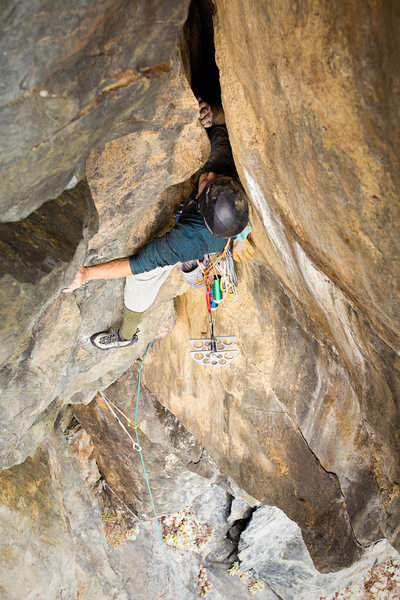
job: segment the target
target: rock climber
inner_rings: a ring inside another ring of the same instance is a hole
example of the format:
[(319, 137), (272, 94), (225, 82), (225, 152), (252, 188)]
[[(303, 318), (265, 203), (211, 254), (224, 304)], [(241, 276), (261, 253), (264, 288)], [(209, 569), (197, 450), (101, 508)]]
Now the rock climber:
[(207, 130), (211, 144), (211, 155), (201, 170), (198, 182), (190, 200), (183, 206), (176, 224), (171, 231), (147, 244), (131, 256), (92, 266), (80, 266), (71, 284), (63, 292), (71, 292), (91, 280), (121, 278), (126, 278), (124, 297), (123, 320), (119, 329), (96, 333), (91, 336), (91, 343), (97, 348), (104, 350), (129, 346), (138, 341), (138, 327), (146, 310), (152, 305), (162, 285), (175, 265), (199, 260), (206, 254), (218, 252), (224, 249), (229, 238), (234, 238), (233, 256), (236, 260), (252, 257), (253, 248), (246, 237), (251, 228), (248, 224), (249, 212), (247, 197), (239, 181), (232, 154), (222, 108), (212, 106), (199, 97), (200, 121)]

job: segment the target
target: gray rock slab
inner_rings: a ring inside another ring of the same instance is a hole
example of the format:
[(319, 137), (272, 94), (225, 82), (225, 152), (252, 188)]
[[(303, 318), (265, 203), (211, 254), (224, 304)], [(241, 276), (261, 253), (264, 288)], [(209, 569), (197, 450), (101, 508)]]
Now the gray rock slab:
[(400, 556), (385, 539), (368, 547), (361, 558), (350, 567), (331, 574), (322, 574), (314, 568), (310, 555), (302, 537), (300, 528), (276, 507), (262, 506), (255, 511), (248, 526), (241, 536), (239, 544), (239, 558), (241, 562), (241, 566), (245, 571), (250, 570), (263, 580), (276, 595), (283, 600), (317, 600), (321, 597), (335, 592), (357, 581), (376, 563)]
[(2, 141), (0, 149), (0, 191), (2, 207), (2, 221), (14, 221), (26, 216), (47, 200), (58, 196), (82, 167), (89, 152), (109, 139), (133, 131), (140, 120), (153, 118), (156, 101), (167, 84), (180, 28), (186, 16), (187, 2), (153, 0), (142, 2), (104, 0), (97, 2), (74, 0), (66, 4), (60, 1), (35, 0), (2, 2), (0, 48), (2, 59), (0, 77), (0, 96)]

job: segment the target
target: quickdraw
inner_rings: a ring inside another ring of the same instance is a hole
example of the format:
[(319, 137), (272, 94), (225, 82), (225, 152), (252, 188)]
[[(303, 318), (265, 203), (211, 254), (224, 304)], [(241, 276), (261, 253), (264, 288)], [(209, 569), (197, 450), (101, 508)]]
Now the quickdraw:
[(131, 419), (108, 398), (107, 398), (103, 392), (99, 391), (99, 393), (103, 399), (112, 414), (121, 427), (125, 432), (128, 436), (131, 441), (133, 449), (141, 453), (141, 447), (138, 442), (134, 440), (117, 414), (118, 411), (127, 422), (128, 427), (130, 427), (136, 430), (137, 426), (136, 422)]
[(232, 302), (237, 299), (237, 280), (233, 264), (232, 254), (229, 249), (230, 239), (222, 252), (218, 254), (215, 260), (206, 259), (203, 264), (199, 263), (202, 274), (202, 278), (196, 282), (205, 286), (207, 311), (209, 316), (210, 338), (190, 339), (191, 350), (190, 354), (193, 359), (200, 364), (208, 366), (225, 366), (231, 363), (238, 353), (238, 349), (232, 348), (237, 338), (234, 336), (215, 336), (212, 318), (212, 311), (217, 309), (220, 304), (226, 301), (230, 296)]

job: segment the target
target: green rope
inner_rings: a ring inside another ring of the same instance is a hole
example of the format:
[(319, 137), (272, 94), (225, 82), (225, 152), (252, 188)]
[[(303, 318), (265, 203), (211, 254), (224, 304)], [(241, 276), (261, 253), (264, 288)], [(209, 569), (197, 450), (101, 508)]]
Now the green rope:
[[(137, 426), (135, 429), (137, 443), (140, 449), (137, 451), (139, 452), (146, 483), (149, 494), (153, 512), (155, 518), (157, 531), (162, 544), (163, 550), (169, 564), (176, 580), (182, 588), (183, 597), (188, 600), (184, 587), (170, 559), (163, 537), (151, 489), (143, 457), (142, 448), (139, 439)], [(135, 417), (135, 425), (137, 425), (141, 380), (142, 366), (154, 341), (154, 339), (149, 345), (141, 362), (139, 370), (137, 394)]]

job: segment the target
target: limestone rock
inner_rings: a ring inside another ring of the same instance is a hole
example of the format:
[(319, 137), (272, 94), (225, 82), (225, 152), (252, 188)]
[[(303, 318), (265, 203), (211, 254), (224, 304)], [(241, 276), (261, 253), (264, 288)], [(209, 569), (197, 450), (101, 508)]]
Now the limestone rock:
[(242, 178), (269, 234), (268, 262), (290, 289), (327, 321), (334, 339), (342, 346), (329, 302), (329, 280), (345, 294), (348, 302), (392, 348), (399, 349), (399, 264), (395, 259), (399, 251), (399, 207), (398, 203), (399, 145), (399, 72), (395, 56), (400, 25), (398, 12), (394, 5), (374, 1), (367, 5), (360, 3), (339, 11), (337, 6), (308, 2), (287, 9), (275, 3), (258, 10), (249, 3), (216, 0), (216, 59), (220, 69), (225, 111), (235, 158)]
[[(171, 209), (190, 194), (192, 188), (190, 184), (177, 189), (176, 184), (187, 180), (207, 158), (209, 151), (209, 141), (198, 119), (198, 107), (185, 79), (178, 60), (173, 65), (170, 81), (157, 104), (153, 120), (142, 122), (140, 130), (109, 142), (102, 148), (91, 153), (86, 164), (86, 176), (99, 217), (100, 229), (90, 240), (89, 251), (91, 257), (101, 258), (131, 253), (143, 244), (143, 239), (151, 239), (173, 223)], [(172, 186), (170, 193), (166, 192), (160, 202), (160, 193)]]
[[(45, 600), (60, 597), (71, 599), (80, 597), (86, 600), (113, 598), (123, 600), (134, 597), (149, 600), (162, 596), (172, 598), (183, 592), (190, 596), (197, 593), (201, 556), (178, 550), (171, 552), (167, 558), (153, 521), (133, 521), (136, 531), (135, 539), (115, 547), (108, 544), (101, 516), (104, 504), (104, 494), (98, 481), (100, 476), (95, 459), (97, 441), (72, 421), (72, 410), (63, 411), (53, 431), (42, 443), (36, 452), (23, 463), (0, 473), (0, 513), (2, 569), (0, 575), (0, 586), (5, 600), (20, 600), (29, 589), (32, 594)], [(205, 481), (206, 493), (199, 495), (200, 488), (192, 477), (192, 487), (186, 500), (191, 499), (199, 517), (214, 528), (213, 551), (224, 544), (224, 535), (227, 528), (226, 517), (229, 513), (229, 496), (225, 491)], [(153, 435), (166, 439), (172, 434), (171, 417), (165, 419), (154, 416), (154, 406), (150, 406), (144, 420), (151, 421)], [(154, 459), (161, 445), (154, 442), (151, 452), (147, 452), (149, 441), (141, 434), (146, 462), (153, 480), (163, 479)], [(223, 573), (224, 589), (214, 594), (215, 600), (224, 600), (226, 593), (234, 595), (237, 590), (246, 589), (240, 583), (228, 577), (226, 568)], [(191, 438), (176, 422), (174, 430), (180, 440), (178, 446), (182, 449), (182, 437)], [(180, 482), (172, 477), (169, 482), (170, 492), (181, 493)], [(110, 496), (116, 509), (122, 508), (114, 489)], [(164, 469), (164, 448), (160, 449), (158, 467)], [(118, 458), (118, 440), (113, 439), (112, 453)], [(179, 577), (177, 581), (171, 568), (171, 563)], [(217, 589), (221, 577), (213, 580)]]
[(245, 571), (249, 571), (265, 582), (267, 586), (277, 597), (283, 600), (320, 600), (320, 598), (358, 582), (367, 569), (378, 562), (399, 558), (399, 554), (384, 540), (370, 546), (361, 559), (353, 564), (350, 568), (342, 570), (335, 574), (321, 574), (314, 567), (301, 535), (301, 531), (295, 523), (291, 521), (276, 507), (262, 506), (255, 511), (248, 526), (240, 538), (239, 549), (240, 568)]
[(17, 222), (0, 224), (0, 259), (1, 275), (0, 300), (2, 308), (0, 327), (3, 341), (0, 352), (0, 362), (4, 363), (18, 347), (25, 334), (36, 324), (39, 317), (50, 303), (58, 296), (65, 276), (73, 277), (72, 270), (68, 268), (75, 258), (83, 260), (88, 236), (94, 234), (96, 217), (88, 186), (81, 182), (72, 190), (63, 192), (56, 200), (46, 202), (27, 218)]
[[(312, 378), (315, 359), (331, 369), (330, 385), (335, 385), (333, 381), (335, 355), (320, 353), (291, 313), (293, 309), (279, 285), (265, 268), (255, 264), (246, 268), (249, 273), (249, 288), (245, 283), (244, 269), (239, 290), (239, 300), (228, 308), (220, 308), (214, 315), (216, 333), (223, 335), (238, 335), (241, 354), (228, 368), (210, 369), (194, 362), (189, 355), (188, 337), (194, 338), (207, 329), (207, 314), (202, 291), (193, 290), (176, 301), (177, 323), (171, 335), (160, 344), (156, 343), (144, 368), (144, 382), (182, 422), (191, 431), (197, 431), (197, 437), (215, 459), (223, 474), (229, 474), (238, 485), (262, 503), (275, 503), (301, 525), (314, 560), (327, 560), (327, 556), (339, 556), (350, 564), (359, 547), (349, 522), (348, 512), (339, 480), (322, 465), (308, 445), (294, 417), (274, 389), (275, 379), (281, 372), (279, 367), (292, 363), (292, 368), (286, 371), (286, 383), (300, 371), (305, 377), (302, 396), (307, 403), (307, 385), (318, 385), (318, 379)], [(157, 363), (164, 354), (179, 356), (170, 373), (157, 378)], [(352, 447), (354, 463), (346, 464), (354, 472), (367, 469)], [(291, 343), (280, 345), (284, 331)], [(360, 510), (365, 508), (365, 499), (358, 498)], [(338, 370), (338, 381), (342, 381), (344, 370)], [(273, 360), (278, 353), (280, 361)]]
[(2, 141), (0, 186), (2, 197), (2, 221), (14, 221), (25, 217), (48, 199), (57, 197), (69, 184), (74, 175), (80, 177), (87, 155), (94, 148), (141, 127), (141, 122), (152, 120), (156, 103), (168, 83), (178, 35), (186, 15), (187, 3), (158, 0), (141, 2), (105, 0), (96, 3), (79, 0), (66, 4), (59, 1), (50, 4), (44, 0), (32, 2), (10, 1), (1, 6), (1, 50), (3, 58), (1, 71)]
[[(182, 351), (187, 339), (207, 335), (204, 300), (194, 292), (176, 303), (178, 323), (171, 336), (156, 348), (145, 370), (145, 382), (154, 393), (206, 447), (224, 473), (229, 473), (239, 486), (261, 502), (276, 505), (299, 524), (316, 568), (326, 572), (352, 564), (363, 546), (384, 536), (399, 549), (399, 343), (399, 206), (398, 202), (399, 144), (399, 72), (395, 57), (399, 36), (399, 14), (393, 4), (358, 4), (339, 11), (336, 6), (310, 2), (289, 6), (273, 3), (263, 7), (247, 2), (216, 0), (214, 17), (216, 56), (227, 123), (237, 169), (254, 207), (253, 240), (258, 251), (252, 264), (239, 266), (239, 301), (215, 316), (217, 333), (238, 336), (241, 356), (227, 369), (209, 370), (194, 364)], [(168, 379), (155, 378), (156, 365), (164, 354), (179, 356)]]
[[(65, 519), (63, 489), (59, 474), (59, 464), (54, 446), (45, 444), (23, 464), (1, 474), (1, 490), (0, 494), (2, 563), (1, 586), (3, 597), (9, 600), (16, 600), (26, 596), (27, 590), (31, 590), (39, 597), (46, 599), (55, 598), (60, 592), (67, 598), (76, 597), (77, 592), (75, 554), (74, 542), (71, 538), (68, 523)], [(75, 506), (75, 515), (79, 509)]]
[[(192, 436), (182, 428), (174, 417), (157, 402), (142, 388), (137, 422), (139, 442), (142, 449), (154, 501), (160, 515), (178, 512), (192, 501), (194, 496), (201, 495), (209, 488), (211, 482), (189, 470), (184, 463), (198, 463), (202, 458), (203, 450)], [(94, 444), (96, 459), (102, 474), (118, 495), (139, 517), (151, 517), (153, 512), (140, 455), (132, 445), (132, 441), (127, 433), (115, 418), (107, 404), (109, 400), (134, 422), (137, 384), (137, 373), (131, 369), (112, 386), (105, 391), (105, 401), (100, 395), (88, 405), (76, 405), (73, 412), (85, 430), (90, 433)], [(115, 413), (121, 420), (133, 440), (137, 443), (135, 431), (121, 414), (110, 404)], [(180, 461), (180, 457), (184, 457), (185, 462)]]
[[(168, 488), (174, 476), (182, 483), (182, 496), (187, 499), (196, 472), (226, 486), (241, 488), (250, 507), (259, 503), (278, 506), (299, 526), (315, 567), (324, 572), (348, 567), (370, 543), (384, 537), (400, 549), (399, 382), (399, 128), (398, 11), (394, 3), (360, 2), (343, 7), (308, 0), (290, 5), (215, 0), (215, 39), (223, 102), (237, 168), (253, 206), (253, 240), (258, 251), (253, 263), (238, 265), (239, 301), (215, 313), (216, 333), (237, 335), (240, 354), (229, 368), (209, 371), (191, 360), (187, 341), (207, 333), (205, 302), (199, 290), (171, 300), (188, 289), (176, 269), (143, 322), (139, 344), (113, 354), (95, 350), (88, 341), (91, 334), (118, 324), (121, 314), (122, 281), (92, 282), (69, 297), (60, 293), (82, 260), (94, 263), (129, 254), (167, 227), (176, 205), (190, 190), (192, 182), (182, 183), (203, 163), (210, 146), (198, 120), (196, 101), (174, 57), (177, 39), (188, 2), (75, 1), (71, 4), (11, 1), (2, 4), (1, 72), (2, 122), (1, 174), (2, 214), (1, 241), (1, 300), (4, 311), (1, 381), (1, 466), (8, 498), (2, 498), (7, 533), (13, 518), (20, 519), (32, 538), (34, 528), (29, 515), (15, 515), (24, 481), (41, 488), (44, 515), (55, 513), (44, 534), (61, 536), (52, 558), (46, 545), (43, 559), (69, 565), (74, 551), (85, 595), (95, 597), (104, 589), (118, 597), (176, 591), (165, 562), (152, 583), (146, 580), (140, 590), (128, 576), (125, 588), (119, 588), (100, 529), (89, 518), (91, 510), (100, 511), (81, 488), (97, 474), (93, 464), (82, 476), (75, 471), (80, 452), (56, 455), (60, 438), (42, 444), (65, 404), (85, 404), (116, 381), (143, 354), (149, 341), (173, 333), (154, 344), (144, 369), (145, 383), (165, 408), (147, 412), (142, 424), (146, 448), (158, 479), (154, 489), (165, 511), (182, 501)], [(114, 428), (110, 437), (99, 404), (77, 409), (93, 435), (94, 450), (103, 469), (116, 470), (125, 454)], [(132, 482), (130, 470), (123, 464), (118, 491), (138, 509), (149, 514), (142, 481), (134, 480), (138, 493), (125, 487)], [(161, 551), (153, 546), (151, 530), (147, 527), (140, 559), (135, 551), (126, 553), (127, 562), (138, 560), (142, 569), (159, 564)], [(69, 566), (48, 593), (46, 573), (40, 591), (45, 599), (65, 584), (64, 596), (76, 594), (76, 578)], [(215, 595), (223, 597), (227, 576), (215, 568)], [(60, 475), (74, 480), (62, 511)], [(186, 584), (193, 590), (198, 563), (190, 559)], [(119, 449), (113, 460), (94, 431)], [(154, 425), (157, 410), (163, 417), (165, 430)], [(180, 452), (190, 472), (173, 462)], [(18, 561), (7, 546), (12, 574)], [(214, 556), (228, 555), (225, 541)], [(91, 580), (99, 565), (105, 577)], [(168, 470), (159, 448), (170, 455)], [(28, 587), (37, 576), (36, 571), (24, 580)], [(129, 389), (129, 374), (119, 389)], [(17, 537), (15, 547), (22, 548), (22, 537)], [(210, 1), (198, 2), (209, 11)]]
[[(235, 159), (243, 181), (268, 234), (256, 240), (268, 268), (280, 278), (290, 303), (279, 293), (276, 301), (293, 307), (299, 301), (315, 331), (309, 331), (306, 353), (293, 325), (275, 323), (280, 343), (272, 353), (276, 358), (273, 377), (267, 377), (277, 397), (285, 406), (312, 450), (327, 471), (337, 473), (356, 536), (361, 541), (380, 538), (379, 528), (399, 548), (399, 532), (392, 515), (398, 502), (399, 450), (399, 265), (397, 259), (400, 241), (398, 192), (399, 154), (399, 72), (395, 58), (400, 24), (398, 12), (391, 3), (384, 7), (378, 2), (337, 11), (337, 7), (307, 2), (284, 11), (277, 3), (256, 11), (250, 4), (216, 0), (216, 57), (220, 72), (224, 106)], [(332, 352), (328, 369), (321, 368), (320, 356)], [(333, 385), (330, 392), (324, 386), (329, 379)], [(377, 528), (366, 525), (380, 520)], [(297, 309), (294, 319), (302, 322)]]
[[(128, 254), (167, 227), (173, 218), (174, 209), (192, 189), (191, 183), (176, 183), (188, 178), (205, 159), (209, 148), (207, 136), (198, 123), (197, 104), (179, 68), (175, 66), (164, 95), (158, 98), (154, 121), (142, 123), (143, 139), (140, 132), (110, 143), (118, 152), (121, 162), (111, 160), (108, 145), (103, 152), (92, 154), (88, 164), (89, 187), (82, 182), (56, 200), (47, 203), (22, 222), (2, 225), (4, 237), (4, 284), (12, 283), (13, 294), (3, 287), (5, 313), (2, 329), (9, 343), (2, 347), (3, 363), (0, 386), (4, 389), (2, 411), (2, 466), (6, 467), (24, 460), (48, 433), (59, 409), (67, 402), (90, 402), (97, 390), (106, 388), (125, 371), (144, 350), (151, 339), (165, 335), (172, 326), (174, 318), (171, 298), (186, 289), (182, 277), (172, 275), (142, 326), (140, 344), (111, 356), (92, 347), (89, 340), (91, 334), (119, 324), (122, 311), (122, 281), (91, 282), (85, 288), (70, 295), (61, 294), (61, 289), (70, 282), (78, 266), (85, 261), (99, 262)], [(116, 193), (121, 167), (126, 161), (130, 166), (126, 181), (132, 187), (128, 195), (123, 187)], [(109, 201), (113, 194), (118, 209), (115, 213)], [(152, 177), (144, 167), (144, 161), (153, 167)], [(14, 239), (20, 230), (21, 245), (17, 246)], [(30, 395), (20, 394), (20, 389), (30, 389)], [(181, 114), (178, 99), (187, 110)], [(163, 167), (158, 161), (163, 155)], [(93, 203), (90, 185), (93, 189)]]

